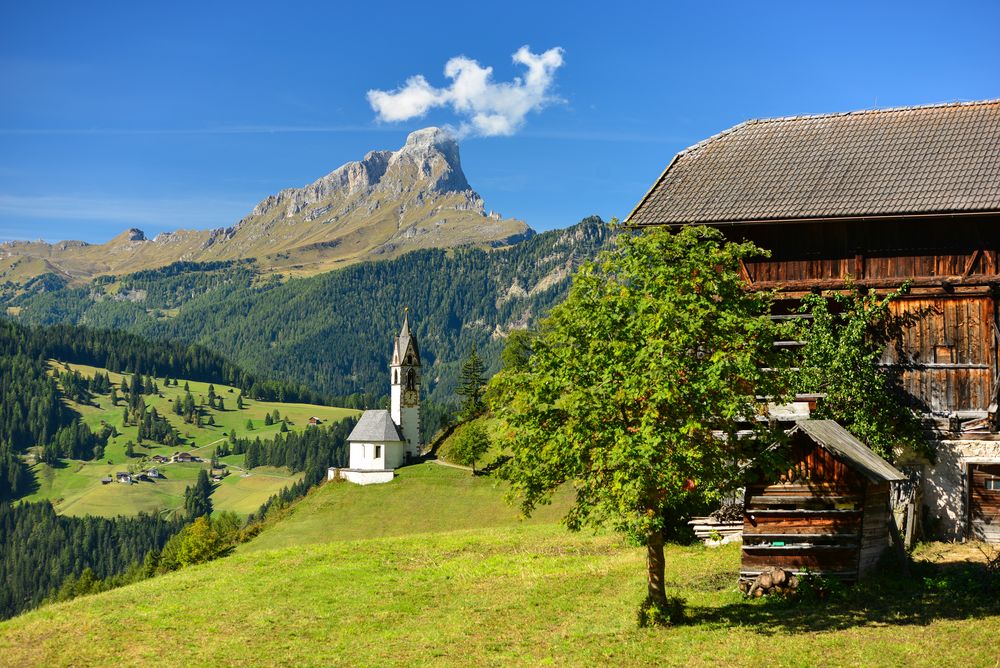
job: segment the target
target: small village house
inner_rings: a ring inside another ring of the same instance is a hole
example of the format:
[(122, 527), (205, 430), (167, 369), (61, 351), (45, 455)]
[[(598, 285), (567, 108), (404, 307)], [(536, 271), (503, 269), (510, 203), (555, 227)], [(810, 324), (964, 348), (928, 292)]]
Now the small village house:
[(119, 471), (121, 472), (116, 472), (116, 478), (117, 482), (127, 484), (132, 484), (133, 480), (132, 475), (128, 472), (123, 472)]
[(190, 453), (186, 452), (176, 453), (173, 457), (173, 462), (193, 462), (198, 460), (195, 456)]
[(938, 538), (1000, 537), (994, 482), (1000, 475), (1000, 277), (1000, 100), (747, 121), (678, 153), (625, 221), (633, 227), (703, 224), (718, 227), (732, 240), (751, 240), (772, 254), (742, 266), (745, 282), (754, 289), (779, 291), (778, 314), (792, 314), (804, 293), (854, 286), (886, 293), (909, 282), (912, 290), (893, 306), (898, 314), (931, 308), (934, 312), (905, 333), (901, 356), (887, 349), (883, 362), (899, 369), (904, 391), (924, 417), (936, 443), (936, 463), (911, 458), (897, 462), (913, 483)]
[(322, 424), (322, 420), (315, 416), (313, 416), (308, 419), (308, 425), (311, 426), (317, 426)]

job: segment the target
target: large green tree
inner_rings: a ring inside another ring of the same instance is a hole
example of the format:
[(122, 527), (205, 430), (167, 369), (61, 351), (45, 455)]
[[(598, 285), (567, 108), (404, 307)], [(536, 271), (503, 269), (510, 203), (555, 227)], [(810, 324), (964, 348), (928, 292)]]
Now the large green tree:
[(718, 231), (703, 227), (687, 227), (674, 233), (664, 228), (620, 236), (618, 246), (580, 268), (565, 302), (554, 308), (535, 336), (517, 340), (522, 350), (491, 381), (488, 399), (501, 421), (511, 458), (500, 470), (527, 515), (559, 486), (569, 482), (577, 494), (565, 521), (573, 531), (585, 525), (609, 524), (647, 547), (647, 596), (640, 610), (640, 623), (675, 621), (683, 615), (683, 601), (668, 598), (664, 581), (664, 540), (686, 518), (693, 502), (714, 496), (737, 483), (737, 462), (753, 456), (780, 436), (761, 416), (765, 408), (763, 398), (784, 395), (784, 375), (770, 369), (783, 368), (782, 351), (773, 345), (785, 326), (768, 318), (772, 295), (745, 290), (739, 262), (765, 253), (750, 243), (727, 243)]

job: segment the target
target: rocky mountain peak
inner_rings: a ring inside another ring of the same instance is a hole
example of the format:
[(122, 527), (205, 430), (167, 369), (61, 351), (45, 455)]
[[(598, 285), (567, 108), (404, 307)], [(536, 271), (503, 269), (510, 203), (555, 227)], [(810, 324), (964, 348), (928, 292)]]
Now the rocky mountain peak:
[(114, 238), (108, 243), (112, 244), (116, 244), (147, 241), (147, 238), (143, 230), (136, 228), (129, 228)]
[(389, 171), (397, 165), (399, 177), (406, 178), (403, 174), (419, 180), (430, 179), (432, 189), (442, 192), (472, 190), (462, 170), (458, 141), (448, 132), (438, 127), (428, 127), (409, 134), (403, 147), (392, 154), (389, 163)]

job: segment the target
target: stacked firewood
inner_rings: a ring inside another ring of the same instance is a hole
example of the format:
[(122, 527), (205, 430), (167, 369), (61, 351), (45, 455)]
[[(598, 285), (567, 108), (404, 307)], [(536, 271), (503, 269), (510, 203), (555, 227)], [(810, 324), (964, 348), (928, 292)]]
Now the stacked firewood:
[(765, 570), (752, 579), (742, 579), (739, 583), (739, 589), (746, 597), (759, 597), (767, 595), (776, 595), (784, 597), (794, 596), (799, 585), (799, 578), (790, 571), (774, 567)]

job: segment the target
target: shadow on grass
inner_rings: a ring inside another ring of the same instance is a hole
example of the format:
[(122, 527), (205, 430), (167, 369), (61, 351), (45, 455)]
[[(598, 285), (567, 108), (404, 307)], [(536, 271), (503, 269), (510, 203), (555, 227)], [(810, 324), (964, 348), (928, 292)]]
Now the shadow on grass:
[(690, 623), (729, 627), (740, 626), (765, 635), (792, 632), (833, 631), (869, 626), (925, 626), (937, 620), (965, 620), (1000, 615), (1000, 575), (988, 573), (985, 564), (968, 562), (941, 564), (918, 562), (911, 565), (911, 577), (900, 576), (900, 569), (888, 564), (880, 573), (853, 586), (834, 591), (826, 601), (789, 601), (777, 599), (733, 603), (717, 607), (688, 607)]

